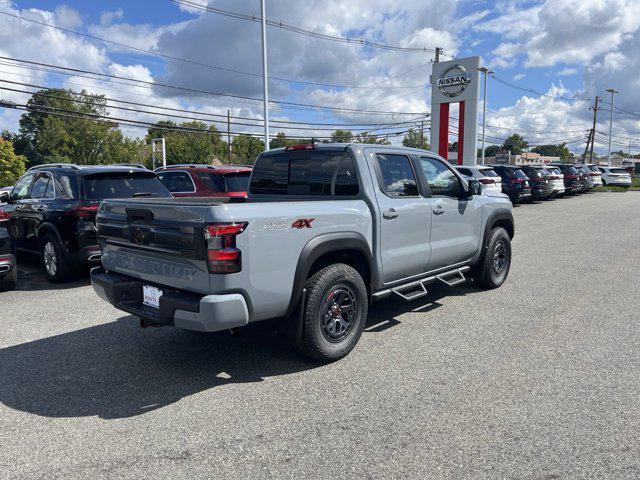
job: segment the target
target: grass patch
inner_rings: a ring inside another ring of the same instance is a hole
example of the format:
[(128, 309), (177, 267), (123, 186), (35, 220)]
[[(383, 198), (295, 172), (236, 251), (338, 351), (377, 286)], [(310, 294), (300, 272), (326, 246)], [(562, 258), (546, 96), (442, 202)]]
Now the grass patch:
[(590, 191), (595, 192), (626, 192), (630, 190), (630, 188), (617, 186), (605, 185), (607, 186), (597, 186), (595, 187)]

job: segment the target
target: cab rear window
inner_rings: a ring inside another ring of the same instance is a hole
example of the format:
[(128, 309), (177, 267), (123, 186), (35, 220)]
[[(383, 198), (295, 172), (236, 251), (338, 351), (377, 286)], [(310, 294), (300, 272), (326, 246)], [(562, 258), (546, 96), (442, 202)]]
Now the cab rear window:
[(348, 153), (340, 151), (301, 151), (299, 152), (283, 153), (261, 157), (255, 165), (250, 182), (250, 190), (251, 194), (268, 195), (334, 196), (356, 196), (359, 192), (359, 186), (354, 161)]

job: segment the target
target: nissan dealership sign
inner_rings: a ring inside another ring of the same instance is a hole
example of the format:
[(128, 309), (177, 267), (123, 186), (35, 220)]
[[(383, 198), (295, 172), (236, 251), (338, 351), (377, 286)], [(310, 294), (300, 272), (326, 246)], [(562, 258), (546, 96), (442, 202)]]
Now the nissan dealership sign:
[(466, 88), (472, 81), (471, 77), (464, 66), (459, 64), (455, 64), (450, 66), (444, 70), (442, 72), (437, 80), (437, 87), (443, 95), (452, 98), (456, 97), (463, 93)]

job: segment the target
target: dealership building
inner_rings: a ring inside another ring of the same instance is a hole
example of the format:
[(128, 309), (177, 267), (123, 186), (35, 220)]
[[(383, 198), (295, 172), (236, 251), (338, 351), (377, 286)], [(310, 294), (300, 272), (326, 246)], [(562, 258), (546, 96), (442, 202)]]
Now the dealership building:
[(523, 152), (517, 155), (513, 154), (509, 151), (504, 152), (498, 152), (494, 157), (485, 157), (485, 164), (503, 164), (520, 165), (543, 164), (555, 162), (559, 162), (561, 157), (553, 156), (545, 156), (532, 152)]

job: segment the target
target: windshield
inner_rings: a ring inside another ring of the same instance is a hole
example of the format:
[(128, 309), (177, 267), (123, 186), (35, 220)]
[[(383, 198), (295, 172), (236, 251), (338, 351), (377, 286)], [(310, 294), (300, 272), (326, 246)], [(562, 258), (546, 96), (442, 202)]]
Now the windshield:
[(85, 199), (98, 201), (113, 198), (132, 198), (136, 196), (144, 196), (171, 197), (170, 193), (155, 174), (104, 173), (106, 174), (99, 174), (89, 175), (83, 178), (83, 186)]

